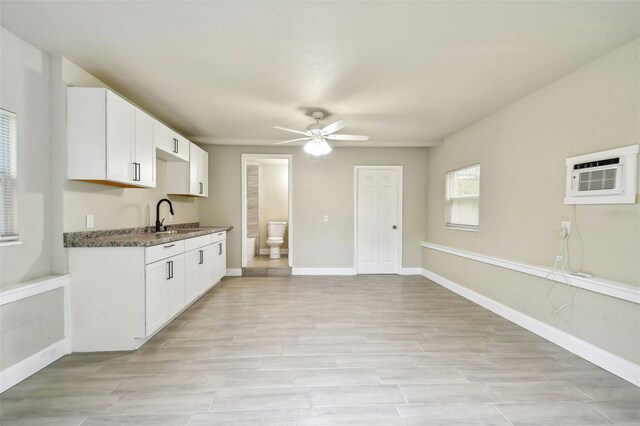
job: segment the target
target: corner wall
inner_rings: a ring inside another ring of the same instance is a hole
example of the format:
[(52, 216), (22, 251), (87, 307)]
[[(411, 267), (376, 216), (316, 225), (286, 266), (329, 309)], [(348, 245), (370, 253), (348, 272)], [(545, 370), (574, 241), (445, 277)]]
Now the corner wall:
[(18, 205), (19, 237), (21, 244), (0, 247), (0, 288), (10, 286), (39, 277), (49, 275), (51, 270), (51, 248), (52, 244), (51, 217), (50, 152), (49, 145), (49, 75), (50, 59), (48, 55), (0, 27), (0, 52), (1, 56), (0, 69), (0, 107), (16, 113), (18, 125)]
[[(565, 158), (573, 156), (640, 143), (640, 42), (636, 41), (626, 45), (450, 137), (439, 147), (430, 148), (428, 162), (427, 241), (440, 245), (529, 264), (552, 267), (560, 244), (560, 221), (572, 219), (572, 232), (569, 245), (572, 270), (586, 272), (598, 278), (640, 287), (640, 205), (577, 205), (572, 217), (572, 207), (563, 205), (565, 186)], [(546, 296), (550, 283), (518, 272), (497, 270), (482, 263), (423, 248), (422, 267), (634, 363), (640, 363), (640, 310), (636, 304), (585, 290), (578, 291), (573, 307), (556, 316), (550, 313)], [(445, 173), (451, 170), (475, 163), (481, 163), (480, 231), (476, 233), (445, 229)], [(558, 302), (567, 295), (558, 292)]]

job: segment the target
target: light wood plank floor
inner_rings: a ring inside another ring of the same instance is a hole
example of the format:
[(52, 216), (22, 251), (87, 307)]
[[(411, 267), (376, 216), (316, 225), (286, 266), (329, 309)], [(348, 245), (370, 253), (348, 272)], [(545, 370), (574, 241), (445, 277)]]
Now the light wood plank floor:
[(363, 276), (355, 277), (278, 277), (225, 279), (140, 350), (130, 353), (71, 354), (6, 392), (0, 399), (1, 425), (104, 425), (108, 424), (155, 425), (395, 425), (400, 426), (454, 424), (517, 425), (521, 424), (592, 425), (640, 423), (640, 389), (421, 277)]

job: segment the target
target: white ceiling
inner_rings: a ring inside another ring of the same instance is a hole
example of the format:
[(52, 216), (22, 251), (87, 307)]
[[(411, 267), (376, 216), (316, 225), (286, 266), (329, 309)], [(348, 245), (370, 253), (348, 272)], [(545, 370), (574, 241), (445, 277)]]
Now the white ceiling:
[(160, 1), (128, 2), (88, 1), (0, 2), (2, 26), (45, 51), (65, 56), (196, 142), (263, 144), (296, 136), (270, 128), (275, 125), (302, 129), (313, 120), (304, 114), (317, 106), (333, 113), (327, 121), (343, 118), (350, 123), (341, 133), (370, 135), (372, 142), (356, 143), (361, 146), (429, 146), (639, 36), (640, 2), (564, 2), (310, 2), (296, 1), (266, 2)]

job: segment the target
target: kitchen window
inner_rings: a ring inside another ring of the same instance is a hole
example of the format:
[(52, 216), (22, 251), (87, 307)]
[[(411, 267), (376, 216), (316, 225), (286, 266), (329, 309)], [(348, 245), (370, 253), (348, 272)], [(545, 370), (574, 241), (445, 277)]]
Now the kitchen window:
[(475, 165), (452, 171), (447, 173), (446, 178), (446, 227), (454, 229), (476, 231), (479, 229), (479, 210), (480, 188), (480, 164)]
[(17, 123), (16, 114), (0, 108), (0, 243), (11, 241), (17, 241), (19, 237), (18, 232), (18, 215), (17, 211), (18, 205), (17, 182)]

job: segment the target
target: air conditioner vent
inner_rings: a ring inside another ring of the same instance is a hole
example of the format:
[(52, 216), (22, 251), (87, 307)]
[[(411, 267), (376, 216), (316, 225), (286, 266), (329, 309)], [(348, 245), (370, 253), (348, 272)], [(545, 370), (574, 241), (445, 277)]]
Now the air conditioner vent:
[(578, 190), (581, 192), (585, 191), (604, 190), (615, 190), (617, 178), (616, 167), (603, 170), (585, 171), (579, 174), (579, 186)]
[(611, 158), (603, 160), (594, 161), (581, 163), (579, 164), (575, 164), (573, 167), (574, 170), (597, 167), (602, 166), (614, 164), (619, 164), (620, 162), (620, 157), (614, 157), (616, 158)]
[(638, 144), (625, 147), (566, 159), (567, 173), (567, 180), (565, 204), (610, 204), (635, 203), (636, 197), (637, 156), (639, 149)]

